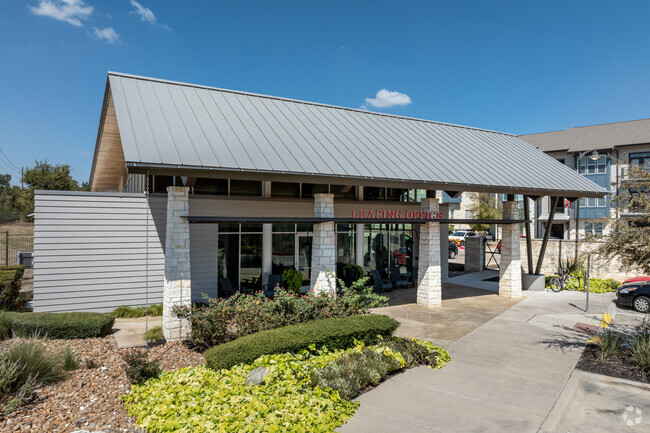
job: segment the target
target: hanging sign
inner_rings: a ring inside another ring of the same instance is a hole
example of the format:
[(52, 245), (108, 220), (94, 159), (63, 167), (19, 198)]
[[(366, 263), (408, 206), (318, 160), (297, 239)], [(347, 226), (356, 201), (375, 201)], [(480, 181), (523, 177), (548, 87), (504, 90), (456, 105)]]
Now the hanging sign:
[(409, 210), (405, 211), (401, 210), (381, 210), (361, 209), (353, 210), (352, 211), (352, 218), (367, 219), (390, 219), (413, 220), (438, 220), (442, 218), (441, 212), (414, 210), (416, 211)]

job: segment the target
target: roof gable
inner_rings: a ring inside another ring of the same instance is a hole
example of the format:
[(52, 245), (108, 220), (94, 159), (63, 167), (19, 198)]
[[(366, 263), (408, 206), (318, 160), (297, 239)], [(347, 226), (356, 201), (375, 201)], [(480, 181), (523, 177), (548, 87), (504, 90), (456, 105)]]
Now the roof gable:
[(604, 190), (516, 136), (480, 129), (279, 98), (113, 73), (109, 73), (110, 90), (114, 100), (126, 165), (132, 167), (167, 167), (228, 172), (312, 176), (343, 181), (376, 181), (427, 185), (431, 188), (464, 191), (490, 190), (494, 192), (581, 195), (602, 195)]

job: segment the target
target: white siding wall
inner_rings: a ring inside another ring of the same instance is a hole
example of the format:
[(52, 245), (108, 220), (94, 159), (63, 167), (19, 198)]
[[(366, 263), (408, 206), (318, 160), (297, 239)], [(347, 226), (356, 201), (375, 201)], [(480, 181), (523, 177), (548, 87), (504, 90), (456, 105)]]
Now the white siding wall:
[(190, 224), (190, 258), (192, 286), (192, 301), (204, 301), (202, 294), (204, 293), (213, 298), (217, 297), (218, 278), (217, 259), (218, 246), (217, 233), (218, 224)]
[[(35, 199), (34, 253), (34, 311), (109, 311), (121, 305), (137, 306), (146, 304), (146, 274), (148, 269), (148, 300), (150, 304), (162, 302), (166, 208), (166, 197), (151, 197), (149, 207), (143, 194), (70, 192), (36, 192)], [(149, 246), (148, 267), (146, 257), (146, 237), (147, 212), (149, 216), (148, 242)]]

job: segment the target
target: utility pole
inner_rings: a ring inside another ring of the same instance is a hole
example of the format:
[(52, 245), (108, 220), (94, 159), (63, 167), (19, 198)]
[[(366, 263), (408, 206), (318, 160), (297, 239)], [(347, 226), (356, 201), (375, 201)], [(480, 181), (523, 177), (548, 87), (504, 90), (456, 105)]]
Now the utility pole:
[(23, 179), (24, 173), (24, 167), (21, 167), (21, 189), (24, 189)]

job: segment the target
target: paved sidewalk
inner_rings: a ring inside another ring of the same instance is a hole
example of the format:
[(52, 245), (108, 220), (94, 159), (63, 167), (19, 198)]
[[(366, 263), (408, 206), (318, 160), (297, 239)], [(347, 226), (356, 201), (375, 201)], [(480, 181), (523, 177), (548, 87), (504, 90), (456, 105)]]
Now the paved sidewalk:
[(139, 318), (117, 318), (113, 326), (113, 335), (119, 349), (126, 348), (137, 347), (146, 345), (145, 338), (145, 334), (148, 320), (148, 329), (158, 326), (162, 326), (162, 317), (143, 317)]
[(459, 339), (448, 345), (453, 361), (439, 371), (419, 367), (394, 376), (358, 398), (361, 406), (354, 418), (339, 430), (344, 433), (357, 432), (517, 432), (537, 432), (562, 392), (590, 335), (573, 331), (578, 323), (595, 327), (599, 325), (603, 313), (614, 294), (591, 295), (591, 314), (584, 314), (584, 294), (572, 292), (526, 292), (526, 299)]

